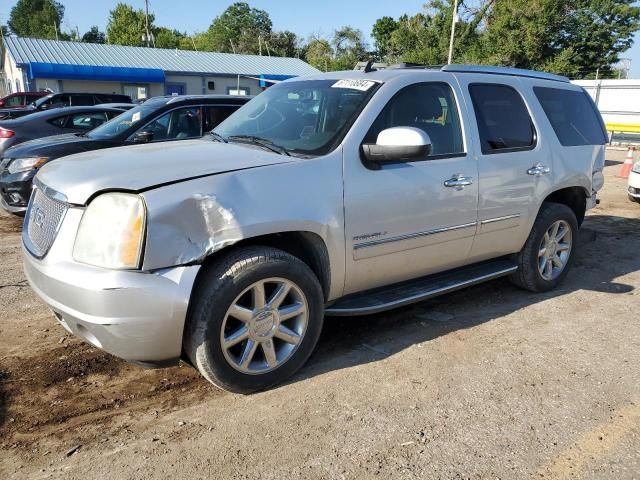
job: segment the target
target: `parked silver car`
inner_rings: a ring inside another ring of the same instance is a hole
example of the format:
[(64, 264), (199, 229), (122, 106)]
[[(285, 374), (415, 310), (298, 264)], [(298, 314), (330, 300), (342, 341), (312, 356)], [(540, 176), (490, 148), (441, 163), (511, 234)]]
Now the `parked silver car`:
[(304, 364), (318, 341), (325, 315), (354, 315), (380, 312), (507, 274), (518, 285), (535, 292), (552, 289), (566, 276), (575, 254), (578, 228), (603, 184), (605, 130), (597, 109), (585, 92), (562, 77), (535, 72), (498, 68), (450, 65), (440, 69), (400, 68), (372, 71), (330, 73), (282, 82), (253, 99), (216, 128), (210, 139), (125, 147), (78, 154), (45, 166), (38, 175), (24, 227), (25, 269), (30, 283), (66, 329), (94, 345), (126, 360), (149, 365), (167, 365), (185, 357), (212, 383), (234, 392), (250, 392), (282, 382)]

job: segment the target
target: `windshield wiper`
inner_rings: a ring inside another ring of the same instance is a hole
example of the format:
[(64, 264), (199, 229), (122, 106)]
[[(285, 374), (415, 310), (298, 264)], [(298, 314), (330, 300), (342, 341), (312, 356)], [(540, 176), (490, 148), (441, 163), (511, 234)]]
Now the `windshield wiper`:
[(223, 136), (217, 133), (212, 130), (208, 134), (215, 140), (224, 143), (228, 143), (228, 140)]
[(239, 143), (246, 143), (258, 145), (277, 153), (288, 156), (291, 156), (287, 149), (281, 146), (276, 144), (269, 140), (261, 137), (250, 135), (233, 135), (228, 137), (228, 140), (235, 141)]

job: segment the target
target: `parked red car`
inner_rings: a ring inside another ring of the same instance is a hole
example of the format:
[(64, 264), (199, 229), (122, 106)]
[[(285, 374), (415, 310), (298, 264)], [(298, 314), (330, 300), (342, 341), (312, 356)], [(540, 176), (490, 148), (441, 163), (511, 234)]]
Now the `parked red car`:
[(30, 104), (34, 101), (41, 97), (49, 94), (49, 92), (16, 92), (0, 98), (0, 108), (15, 108), (24, 107)]

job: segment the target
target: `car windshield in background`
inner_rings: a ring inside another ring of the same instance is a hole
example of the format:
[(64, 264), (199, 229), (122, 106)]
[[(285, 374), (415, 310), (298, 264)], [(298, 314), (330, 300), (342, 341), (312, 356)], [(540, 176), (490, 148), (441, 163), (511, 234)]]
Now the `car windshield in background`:
[(157, 110), (159, 106), (146, 103), (135, 107), (121, 114), (91, 131), (87, 133), (87, 136), (94, 139), (108, 139), (118, 135), (146, 118), (150, 114)]
[(273, 86), (249, 102), (215, 128), (213, 132), (233, 142), (235, 137), (256, 137), (261, 140), (265, 140), (286, 150), (291, 154), (312, 155), (322, 155), (328, 153), (336, 146), (379, 85), (377, 82), (366, 80), (312, 80), (308, 81), (289, 81)]

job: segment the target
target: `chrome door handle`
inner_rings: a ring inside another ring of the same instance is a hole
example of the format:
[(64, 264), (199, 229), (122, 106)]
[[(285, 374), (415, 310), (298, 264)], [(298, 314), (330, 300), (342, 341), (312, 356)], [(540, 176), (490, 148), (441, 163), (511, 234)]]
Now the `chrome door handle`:
[(459, 175), (454, 175), (453, 177), (445, 181), (444, 182), (444, 186), (447, 187), (457, 188), (460, 189), (473, 184), (473, 177), (467, 177)]
[(540, 176), (550, 173), (551, 169), (547, 166), (537, 163), (532, 167), (527, 170), (527, 174), (530, 175), (539, 177)]

